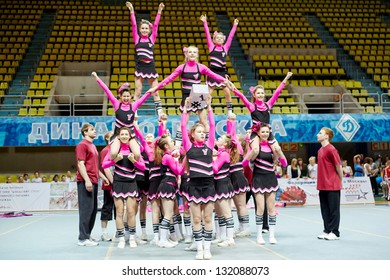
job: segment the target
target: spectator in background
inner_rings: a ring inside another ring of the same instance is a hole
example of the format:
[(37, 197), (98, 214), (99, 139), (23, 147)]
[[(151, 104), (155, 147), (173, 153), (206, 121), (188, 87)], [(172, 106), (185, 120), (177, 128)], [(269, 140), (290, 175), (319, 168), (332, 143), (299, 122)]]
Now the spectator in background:
[(347, 160), (342, 160), (342, 166), (343, 176), (346, 177), (352, 177), (353, 175), (353, 171), (351, 167), (352, 166), (348, 166)]
[(31, 181), (28, 173), (25, 173), (23, 176), (24, 183), (30, 183)]
[(376, 179), (377, 188), (380, 189), (380, 185), (383, 179), (382, 178), (382, 169), (383, 171), (382, 163), (382, 159), (381, 155), (377, 155), (374, 162), (372, 166), (373, 169), (378, 169), (378, 170), (377, 174)]
[(279, 160), (275, 160), (275, 174), (277, 178), (282, 178), (283, 176), (283, 169)]
[(291, 163), (287, 168), (287, 178), (291, 179), (294, 178), (300, 178), (301, 176), (301, 172), (300, 168), (298, 164), (298, 160), (295, 158), (294, 157), (291, 161)]
[(57, 183), (59, 182), (59, 175), (57, 174), (56, 173), (53, 177), (52, 182)]
[(61, 182), (68, 182), (66, 180), (66, 176), (64, 175), (62, 175), (61, 178)]
[(353, 159), (354, 165), (354, 177), (364, 177), (365, 175), (363, 168), (362, 159), (363, 159), (360, 154), (356, 154)]
[(6, 183), (12, 183), (12, 180), (11, 176), (7, 176), (6, 181)]
[(308, 177), (312, 179), (316, 179), (317, 177), (317, 169), (318, 167), (316, 161), (316, 157), (312, 156), (309, 159), (309, 163), (307, 167), (308, 169)]
[(33, 183), (41, 183), (42, 181), (42, 177), (41, 179), (40, 173), (39, 171), (35, 171), (34, 174), (34, 178), (30, 181)]
[(365, 175), (369, 177), (370, 178), (371, 186), (374, 192), (374, 196), (378, 196), (378, 186), (376, 180), (376, 179), (379, 169), (374, 167), (376, 167), (373, 160), (371, 157), (366, 157), (364, 160), (363, 170), (364, 170)]
[(43, 183), (47, 182), (47, 178), (44, 174), (42, 177), (42, 181)]
[(74, 182), (75, 180), (75, 176), (72, 175), (71, 171), (67, 171), (66, 178), (66, 182)]
[(18, 175), (18, 183), (25, 183), (24, 178), (21, 174), (19, 177)]
[(299, 168), (301, 172), (301, 176), (299, 177), (306, 178), (308, 177), (308, 171), (307, 164), (303, 162), (303, 159), (302, 158), (298, 158), (297, 160)]

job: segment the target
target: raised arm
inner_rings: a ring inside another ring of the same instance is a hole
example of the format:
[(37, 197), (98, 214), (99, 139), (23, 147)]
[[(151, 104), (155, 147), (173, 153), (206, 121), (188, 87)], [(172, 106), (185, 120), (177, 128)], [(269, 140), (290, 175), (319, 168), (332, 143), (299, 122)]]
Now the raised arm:
[(231, 44), (235, 34), (239, 20), (236, 18), (234, 21), (234, 22), (233, 26), (225, 43), (224, 46), (225, 51), (228, 52), (230, 48)]
[(217, 158), (214, 160), (213, 161), (213, 170), (214, 174), (218, 173), (222, 167), (224, 163), (229, 162), (230, 162), (230, 157), (229, 153), (225, 152), (220, 152), (222, 153), (219, 153)]
[(126, 2), (126, 6), (127, 6), (130, 12), (130, 17), (132, 25), (132, 31), (133, 39), (135, 46), (138, 43), (139, 39), (137, 23), (136, 21), (135, 14), (133, 6), (131, 2)]
[(138, 138), (140, 141), (142, 146), (144, 147), (148, 146), (147, 145), (145, 141), (145, 139), (142, 133), (139, 128), (138, 123), (135, 119), (134, 121), (134, 133)]
[(181, 75), (184, 65), (184, 64), (180, 65), (168, 76), (168, 77), (161, 81), (158, 85), (153, 87), (148, 90), (147, 91), (146, 93), (150, 92), (153, 93), (163, 88), (169, 84), (173, 81), (180, 75)]
[(160, 23), (161, 14), (165, 6), (163, 3), (160, 3), (158, 10), (153, 26), (152, 34), (151, 35), (151, 39), (152, 43), (155, 43), (157, 37), (158, 29), (159, 21)]
[(207, 22), (207, 18), (206, 15), (201, 15), (200, 19), (203, 23), (204, 29), (205, 35), (206, 33), (206, 38), (209, 51), (210, 53), (213, 50), (214, 46), (214, 44), (211, 37)]
[(213, 111), (211, 105), (211, 95), (208, 95), (207, 99), (208, 109), (207, 108), (208, 112), (209, 127), (210, 125), (209, 132), (209, 137), (206, 144), (212, 151), (214, 148), (215, 140), (215, 136), (216, 130), (215, 121)]
[(143, 95), (137, 100), (133, 102), (132, 103), (132, 108), (134, 112), (141, 106), (152, 93), (153, 92), (147, 92)]
[(169, 154), (165, 154), (162, 159), (162, 164), (168, 166), (176, 176), (182, 174), (183, 170), (183, 165), (179, 163), (180, 162), (173, 157), (173, 156)]
[(182, 143), (184, 148), (187, 153), (189, 149), (190, 149), (192, 144), (190, 140), (189, 136), (187, 132), (187, 126), (188, 118), (187, 107), (189, 106), (190, 102), (190, 97), (186, 98), (185, 103), (184, 109), (181, 118), (181, 123), (182, 139)]
[(288, 80), (293, 74), (292, 72), (288, 72), (288, 73), (282, 82), (278, 87), (272, 96), (267, 102), (267, 103), (270, 108), (274, 105), (286, 84)]
[(108, 87), (98, 76), (96, 72), (92, 72), (92, 76), (95, 77), (97, 82), (104, 91), (106, 94), (108, 98), (112, 104), (115, 110), (117, 110), (119, 107), (120, 102), (113, 94)]
[(243, 93), (240, 92), (234, 85), (230, 80), (226, 79), (225, 80), (224, 82), (226, 85), (230, 90), (232, 92), (238, 97), (239, 97), (246, 107), (248, 108), (249, 112), (253, 112), (255, 109), (255, 105), (246, 98)]
[(166, 126), (167, 120), (168, 119), (166, 114), (164, 113), (162, 113), (159, 118), (158, 121), (159, 125), (158, 126), (158, 136), (160, 136), (164, 134), (169, 134), (170, 136), (170, 133)]
[(217, 74), (212, 71), (206, 66), (202, 64), (199, 64), (199, 67), (200, 73), (214, 79), (221, 83), (225, 81), (225, 77), (223, 77)]
[(231, 113), (228, 118), (227, 121), (227, 134), (230, 134), (232, 138), (232, 141), (235, 143), (240, 154), (241, 155), (245, 154), (239, 140), (237, 138), (236, 130), (236, 126), (235, 121), (236, 117), (234, 113)]

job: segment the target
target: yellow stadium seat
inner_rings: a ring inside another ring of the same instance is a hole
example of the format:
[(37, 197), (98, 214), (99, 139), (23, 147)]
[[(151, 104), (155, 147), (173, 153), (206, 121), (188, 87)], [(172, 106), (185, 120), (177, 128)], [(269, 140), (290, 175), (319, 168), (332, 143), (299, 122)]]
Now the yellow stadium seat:
[(25, 107), (21, 107), (19, 110), (19, 114), (17, 115), (22, 116), (26, 116), (27, 114), (27, 108)]
[(289, 107), (287, 106), (283, 106), (282, 109), (282, 113), (285, 114), (290, 114), (291, 112)]

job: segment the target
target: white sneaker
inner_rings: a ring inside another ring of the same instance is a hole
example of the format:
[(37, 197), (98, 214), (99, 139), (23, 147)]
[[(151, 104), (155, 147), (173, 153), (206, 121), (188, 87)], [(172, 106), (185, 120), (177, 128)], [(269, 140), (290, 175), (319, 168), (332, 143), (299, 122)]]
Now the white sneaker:
[(136, 244), (141, 245), (143, 245), (147, 244), (147, 241), (146, 241), (142, 239), (137, 237), (135, 240)]
[(195, 242), (192, 242), (189, 246), (185, 248), (185, 251), (197, 251), (197, 246)]
[(325, 238), (327, 240), (331, 241), (335, 240), (339, 240), (339, 237), (337, 236), (332, 232), (328, 234)]
[(141, 240), (148, 241), (148, 237), (146, 233), (142, 233), (142, 234), (140, 238)]
[(274, 236), (270, 236), (269, 239), (270, 244), (277, 244), (277, 241), (275, 237)]
[(190, 244), (192, 241), (192, 236), (191, 235), (187, 235), (185, 238), (184, 243), (186, 244)]
[(125, 238), (124, 237), (120, 237), (119, 239), (118, 246), (116, 246), (120, 249), (124, 249), (126, 244)]
[(112, 241), (112, 238), (106, 233), (105, 233), (101, 235), (101, 241), (106, 241), (104, 242)]
[(235, 244), (234, 240), (228, 241), (230, 240), (225, 240), (225, 241), (218, 243), (217, 246), (222, 247), (234, 247), (235, 245)]
[(183, 241), (184, 240), (184, 236), (182, 234), (178, 234), (176, 237), (178, 242)]
[(257, 239), (257, 244), (261, 245), (265, 245), (265, 242), (262, 236), (258, 236)]
[(98, 242), (101, 240), (98, 238), (90, 237), (90, 240), (94, 242)]
[(267, 229), (262, 229), (262, 233), (268, 233), (270, 231)]
[(219, 239), (215, 239), (211, 241), (211, 244), (217, 244), (223, 242), (223, 240)]
[(162, 248), (172, 248), (176, 247), (176, 245), (167, 240), (161, 240), (158, 242), (158, 246)]
[(195, 257), (196, 260), (203, 260), (204, 258), (204, 254), (203, 250), (199, 250), (198, 252), (197, 250), (197, 253)]
[(157, 238), (153, 238), (150, 242), (149, 244), (152, 245), (157, 245), (158, 247), (159, 239)]
[(130, 238), (129, 243), (130, 248), (136, 248), (137, 247), (137, 243), (135, 239), (131, 239)]
[(175, 247), (176, 246), (178, 245), (178, 241), (173, 240), (170, 238), (169, 237), (168, 242), (172, 243)]
[(178, 242), (178, 238), (177, 238), (176, 234), (170, 234), (169, 236), (169, 240), (171, 240), (175, 242)]
[(100, 244), (97, 242), (93, 241), (89, 239), (84, 239), (86, 240), (79, 240), (77, 244), (79, 246), (83, 246), (90, 247), (97, 246)]
[(316, 237), (319, 239), (324, 239), (329, 235), (327, 233), (324, 232)]
[(203, 253), (203, 259), (206, 260), (210, 260), (212, 258), (212, 254), (211, 254), (210, 250), (204, 250)]
[(246, 237), (251, 236), (251, 232), (248, 230), (243, 230), (239, 232), (236, 234), (236, 237)]

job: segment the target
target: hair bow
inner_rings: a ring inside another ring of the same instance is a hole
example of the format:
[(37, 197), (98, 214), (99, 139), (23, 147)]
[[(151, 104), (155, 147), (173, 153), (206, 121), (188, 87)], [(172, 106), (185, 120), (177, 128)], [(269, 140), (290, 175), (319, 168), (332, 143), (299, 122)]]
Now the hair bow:
[(121, 91), (123, 91), (127, 88), (130, 89), (130, 84), (127, 82), (123, 84), (119, 87), (118, 92), (119, 94), (123, 92)]
[(249, 89), (250, 93), (253, 94), (255, 90), (255, 87), (251, 86)]
[(214, 31), (213, 35), (213, 39), (215, 39), (215, 38), (218, 34), (222, 34), (223, 36), (223, 40), (225, 41), (226, 37), (227, 36), (223, 35), (223, 33), (218, 31)]
[(184, 54), (186, 54), (188, 50), (187, 46), (186, 48), (185, 46), (183, 49)]

